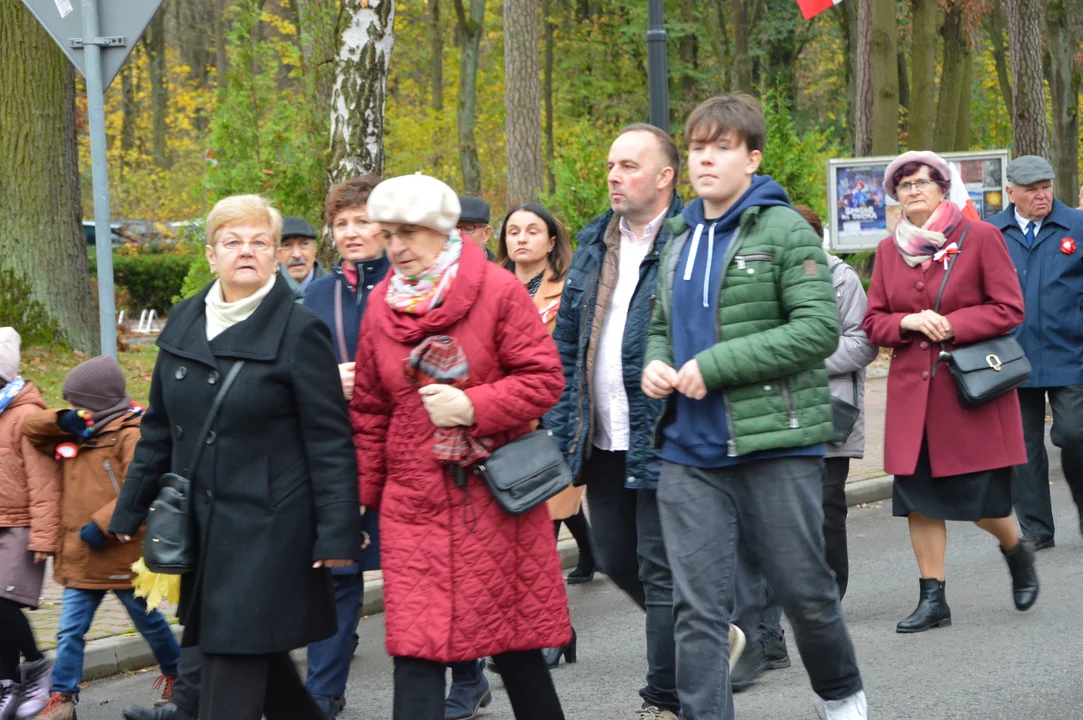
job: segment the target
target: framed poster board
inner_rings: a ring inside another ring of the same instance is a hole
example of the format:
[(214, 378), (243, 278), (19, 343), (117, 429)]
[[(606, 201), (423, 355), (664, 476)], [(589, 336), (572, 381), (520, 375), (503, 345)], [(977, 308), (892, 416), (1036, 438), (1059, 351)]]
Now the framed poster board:
[[(828, 205), (830, 216), (828, 226), (828, 248), (837, 253), (857, 252), (874, 249), (881, 240), (893, 232), (901, 211), (897, 202), (888, 197), (883, 188), (883, 174), (895, 156), (865, 158), (833, 159), (828, 162)], [(941, 153), (941, 157), (957, 166), (966, 188), (979, 215), (984, 219), (1001, 211), (1007, 206), (1005, 169), (1010, 157), (1007, 150)]]

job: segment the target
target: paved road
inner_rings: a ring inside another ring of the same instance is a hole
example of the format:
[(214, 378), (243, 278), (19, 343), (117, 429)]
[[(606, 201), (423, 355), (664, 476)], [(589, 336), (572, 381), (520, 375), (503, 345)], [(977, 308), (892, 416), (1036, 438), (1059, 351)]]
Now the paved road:
[[(992, 539), (972, 526), (957, 523), (949, 528), (948, 591), (954, 626), (908, 637), (894, 633), (894, 624), (912, 610), (917, 598), (917, 573), (903, 521), (890, 516), (890, 501), (877, 508), (851, 509), (850, 532), (852, 578), (845, 608), (864, 674), (872, 719), (881, 720), (1062, 720), (1083, 718), (1083, 631), (1080, 613), (1083, 584), (1083, 540), (1077, 530), (1077, 516), (1061, 479), (1053, 487), (1059, 529), (1057, 548), (1039, 553), (1042, 596), (1030, 613), (1017, 613), (1011, 603), (1007, 570)], [(587, 587), (573, 588), (570, 597), (580, 640), (579, 664), (560, 667), (554, 674), (569, 720), (630, 720), (644, 672), (642, 616), (610, 583), (599, 581)], [(383, 623), (379, 616), (361, 622), (361, 644), (354, 666), (344, 720), (374, 720), (391, 718), (391, 665), (383, 650)], [(770, 673), (758, 685), (736, 697), (737, 717), (761, 720), (815, 719), (816, 703), (791, 643), (794, 667)], [(81, 720), (118, 720), (123, 705), (151, 698), (151, 673), (95, 683), (84, 691), (78, 711)], [(512, 720), (511, 710), (496, 678), (494, 703), (481, 717), (486, 720)]]

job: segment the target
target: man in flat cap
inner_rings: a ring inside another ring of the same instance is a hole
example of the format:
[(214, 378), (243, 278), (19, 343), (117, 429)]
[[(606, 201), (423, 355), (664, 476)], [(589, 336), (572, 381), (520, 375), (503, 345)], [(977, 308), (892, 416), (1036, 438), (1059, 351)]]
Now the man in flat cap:
[(1050, 163), (1042, 157), (1030, 155), (1018, 157), (1007, 166), (1009, 207), (1004, 211), (987, 219), (1003, 233), (1025, 295), (1025, 321), (1015, 332), (1033, 368), (1029, 381), (1019, 392), (1029, 462), (1016, 468), (1012, 480), (1015, 509), (1024, 535), (1039, 549), (1054, 547), (1054, 526), (1048, 478), (1048, 460), (1045, 448), (1045, 420), (1047, 395), (1053, 414), (1052, 442), (1061, 448), (1064, 474), (1078, 509), (1083, 507), (1083, 213), (1062, 203), (1054, 195), (1053, 182), (1055, 175)]
[(489, 243), (493, 236), (493, 229), (490, 223), (491, 213), (489, 204), (483, 199), (479, 197), (466, 195), (459, 197), (462, 212), (457, 227), (463, 237), (472, 240), (484, 250), (489, 261), (495, 261), (495, 256), (489, 247)]
[(280, 273), (286, 280), (294, 292), (298, 303), (302, 301), (309, 286), (313, 281), (328, 274), (316, 258), (318, 236), (314, 228), (305, 219), (289, 216), (283, 219), (282, 235), (277, 252)]

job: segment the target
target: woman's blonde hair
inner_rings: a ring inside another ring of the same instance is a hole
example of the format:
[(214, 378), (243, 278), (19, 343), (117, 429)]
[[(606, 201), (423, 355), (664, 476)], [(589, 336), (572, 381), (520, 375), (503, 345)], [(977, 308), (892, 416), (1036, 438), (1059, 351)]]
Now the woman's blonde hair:
[(227, 226), (241, 223), (252, 224), (265, 223), (270, 229), (273, 243), (277, 247), (281, 239), (282, 225), (282, 216), (269, 202), (259, 195), (247, 194), (230, 196), (218, 201), (207, 216), (206, 223), (206, 243), (213, 246), (216, 242), (219, 231)]

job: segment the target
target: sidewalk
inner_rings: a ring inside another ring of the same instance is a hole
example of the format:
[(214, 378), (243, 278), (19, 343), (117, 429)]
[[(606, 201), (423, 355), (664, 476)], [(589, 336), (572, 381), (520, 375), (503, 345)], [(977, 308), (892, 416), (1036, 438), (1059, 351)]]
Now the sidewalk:
[[(110, 592), (103, 601), (86, 638), (88, 642), (85, 675), (87, 680), (114, 674), (119, 670), (141, 667), (154, 662), (145, 644), (135, 631), (128, 615), (116, 597)], [(851, 461), (848, 496), (851, 504), (880, 500), (890, 496), (890, 478), (883, 478), (884, 409), (886, 401), (886, 373), (874, 366), (870, 369), (865, 398), (867, 440), (865, 458)], [(63, 588), (53, 581), (51, 561), (43, 588), (43, 603), (41, 609), (28, 613), (39, 644), (43, 650), (54, 649), (62, 602)], [(382, 572), (366, 573), (365, 615), (383, 612), (383, 587)], [(577, 549), (566, 528), (563, 528), (559, 545), (565, 568), (574, 567), (577, 557)], [(164, 603), (161, 609), (171, 623), (176, 623), (175, 608)], [(107, 650), (94, 657), (95, 646)]]

